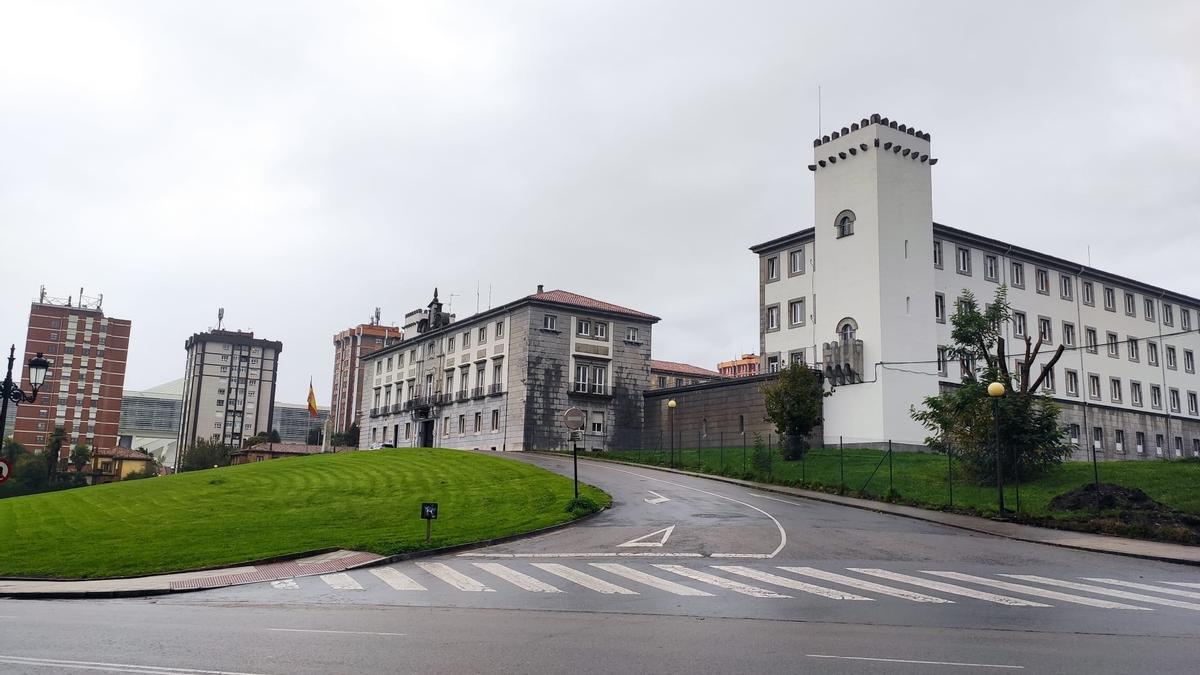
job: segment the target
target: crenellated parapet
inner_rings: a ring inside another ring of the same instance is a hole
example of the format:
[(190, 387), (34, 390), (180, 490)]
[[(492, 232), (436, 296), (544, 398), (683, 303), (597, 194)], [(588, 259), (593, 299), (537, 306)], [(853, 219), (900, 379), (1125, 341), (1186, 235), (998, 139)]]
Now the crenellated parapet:
[[(929, 156), (930, 134), (874, 113), (869, 117), (814, 140), (814, 164), (807, 165), (811, 172), (834, 165), (839, 161), (847, 161), (860, 154), (865, 154), (872, 150), (892, 153), (903, 158), (933, 166), (939, 161)], [(885, 128), (897, 133), (882, 132)], [(906, 141), (904, 136), (912, 138)]]

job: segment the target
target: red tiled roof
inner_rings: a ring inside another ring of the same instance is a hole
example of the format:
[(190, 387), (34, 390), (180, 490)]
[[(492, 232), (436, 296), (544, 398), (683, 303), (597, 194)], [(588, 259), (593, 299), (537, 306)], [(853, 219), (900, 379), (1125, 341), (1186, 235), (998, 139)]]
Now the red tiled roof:
[(601, 301), (564, 290), (552, 290), (529, 295), (528, 299), (537, 300), (601, 311), (628, 315), (658, 321), (659, 317), (621, 306)]
[(651, 360), (651, 371), (662, 371), (699, 377), (718, 378), (722, 377), (720, 373), (688, 364), (676, 362), (657, 360)]
[(150, 457), (146, 453), (129, 448), (119, 446), (111, 450), (101, 449), (94, 450), (94, 455), (98, 457), (110, 457), (116, 459), (150, 460)]

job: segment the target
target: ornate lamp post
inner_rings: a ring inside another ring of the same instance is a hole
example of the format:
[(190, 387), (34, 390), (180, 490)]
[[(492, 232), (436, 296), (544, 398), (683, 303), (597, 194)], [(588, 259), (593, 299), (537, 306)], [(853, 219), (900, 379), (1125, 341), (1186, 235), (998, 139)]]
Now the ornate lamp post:
[(995, 450), (999, 515), (1003, 518), (1005, 513), (1001, 455), (999, 412), (998, 407), (1000, 398), (1005, 394), (1005, 386), (1000, 382), (991, 382), (987, 388), (987, 392), (992, 401), (992, 406), (995, 428)]
[(10, 354), (8, 358), (7, 373), (0, 387), (0, 434), (4, 428), (6, 422), (9, 400), (16, 405), (23, 403), (31, 403), (35, 401), (37, 394), (43, 383), (49, 368), (49, 363), (40, 352), (29, 362), (29, 379), (32, 392), (28, 395), (19, 388), (19, 383), (14, 383), (12, 377), (15, 358), (15, 344), (10, 347)]
[(670, 448), (670, 468), (674, 468), (675, 443), (675, 439), (673, 431), (673, 416), (677, 403), (674, 399), (670, 399), (667, 403), (669, 424)]

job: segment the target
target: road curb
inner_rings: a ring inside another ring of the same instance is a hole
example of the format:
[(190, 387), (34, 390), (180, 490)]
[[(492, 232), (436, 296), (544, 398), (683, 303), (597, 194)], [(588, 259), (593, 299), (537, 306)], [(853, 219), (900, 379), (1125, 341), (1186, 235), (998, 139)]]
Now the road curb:
[[(527, 532), (432, 549), (396, 554), (367, 562), (350, 565), (340, 571), (346, 571), (371, 566), (387, 564), (418, 558), (441, 555), (506, 543), (557, 531), (591, 519), (610, 509), (611, 505), (578, 518)], [(44, 591), (22, 592), (0, 591), (0, 598), (22, 600), (83, 599), (106, 599), (156, 596), (186, 593), (258, 583), (264, 581), (251, 581), (220, 586), (189, 588), (165, 588), (81, 591)], [(301, 555), (271, 559), (271, 563), (298, 560), (315, 554), (306, 553)], [(143, 578), (147, 577), (120, 577), (109, 580)], [(55, 581), (43, 579), (16, 579), (32, 581)], [(209, 571), (226, 568), (209, 568), (205, 570), (189, 570), (194, 571)], [(89, 579), (77, 581), (102, 581), (106, 579)], [(227, 568), (243, 567), (248, 564), (239, 564)], [(322, 549), (326, 552), (339, 549)], [(73, 580), (60, 580), (65, 583)]]
[[(877, 502), (860, 498), (838, 498), (815, 491), (776, 485), (764, 484), (734, 478), (589, 456), (583, 460), (618, 465), (639, 467), (714, 481), (807, 500), (842, 506), (921, 521), (953, 528), (1012, 540), (1086, 552), (1115, 555), (1182, 565), (1200, 566), (1200, 560), (1196, 560), (1127, 551), (1104, 549), (1051, 541), (999, 532), (970, 524), (951, 522), (933, 516), (942, 512), (905, 505), (901, 507), (918, 513), (890, 510), (884, 506), (887, 502)], [(1078, 533), (1093, 536), (1103, 536), (1113, 540), (1137, 543), (1165, 544), (1161, 542), (1124, 538), (1095, 533)], [(562, 458), (563, 454), (541, 451), (526, 451), (532, 454)], [(1069, 532), (1073, 531), (1018, 524), (1022, 527), (1041, 529), (1050, 532)], [(951, 514), (957, 518), (979, 518), (962, 514)], [(852, 499), (859, 503), (844, 501)]]

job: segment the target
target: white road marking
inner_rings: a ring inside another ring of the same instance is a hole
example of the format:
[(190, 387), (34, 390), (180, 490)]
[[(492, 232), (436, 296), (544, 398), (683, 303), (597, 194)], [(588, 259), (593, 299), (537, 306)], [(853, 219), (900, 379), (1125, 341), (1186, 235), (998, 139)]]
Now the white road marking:
[(925, 665), (933, 665), (1009, 669), (1024, 669), (1024, 666), (1014, 665), (935, 661), (864, 657), (814, 654), (807, 654), (806, 657), (816, 658), (853, 660), (894, 663), (901, 663)]
[(495, 592), (493, 589), (457, 571), (443, 563), (417, 562), (417, 566), (427, 572), (461, 591), (478, 592)]
[(1181, 586), (1191, 588), (1200, 588), (1200, 583), (1178, 582), (1162, 582), (1170, 585)]
[(695, 589), (630, 568), (624, 565), (613, 563), (589, 563), (594, 567), (611, 573), (676, 595), (687, 596), (711, 596), (712, 594)]
[(716, 569), (736, 574), (767, 583), (837, 600), (874, 601), (874, 599), (857, 595), (851, 593), (823, 587), (792, 579), (779, 576), (771, 573), (742, 566), (712, 566)]
[(787, 542), (786, 531), (776, 518), (766, 511), (748, 503), (727, 496), (635, 472), (617, 468), (603, 463), (597, 463), (595, 466), (654, 481), (697, 492), (735, 503), (759, 512), (769, 518), (776, 526), (780, 535), (780, 542), (777, 548), (771, 553), (766, 556), (772, 558), (785, 548)]
[(162, 666), (149, 666), (133, 664), (102, 662), (79, 661), (58, 659), (50, 659), (9, 655), (0, 655), (0, 662), (32, 666), (50, 666), (71, 669), (102, 670), (114, 672), (181, 674), (220, 675), (263, 675), (259, 673), (181, 668)]
[(656, 492), (652, 491), (648, 491), (650, 494), (655, 495), (655, 499), (644, 499), (645, 502), (649, 504), (655, 505), (669, 501), (671, 500)]
[[(466, 552), (458, 554), (458, 557), (473, 557), (505, 559), (552, 558), (583, 558), (644, 557), (667, 558), (693, 558), (706, 557), (702, 553), (636, 552), (603, 552), (581, 553), (494, 553)], [(754, 554), (765, 556), (767, 554)]]
[[(666, 542), (672, 533), (676, 526), (673, 525), (630, 540), (618, 545), (618, 547), (662, 547)], [(655, 541), (644, 541), (661, 534), (661, 540)]]
[(683, 566), (670, 564), (655, 564), (654, 567), (678, 574), (688, 578), (742, 594), (760, 598), (790, 598), (791, 596), (779, 594), (775, 592), (688, 568)]
[(882, 585), (808, 567), (781, 567), (780, 569), (791, 572), (853, 587), (916, 602), (955, 604), (953, 601)]
[(548, 593), (561, 593), (561, 590), (553, 586), (528, 575), (518, 572), (498, 563), (483, 562), (485, 563), (471, 563), (475, 566), (500, 578), (526, 591)]
[(757, 559), (768, 559), (774, 556), (771, 554), (765, 554), (757, 553), (753, 554), (747, 553), (714, 553), (709, 557), (716, 558), (734, 558)]
[(425, 591), (427, 589), (407, 575), (391, 567), (383, 567), (367, 570), (372, 574), (384, 582), (393, 589), (400, 591)]
[(1187, 591), (1150, 585), (1107, 578), (1083, 578), (1084, 580), (1121, 586), (1160, 593), (1165, 594), (1191, 598), (1200, 599), (1200, 592)]
[(268, 631), (287, 632), (312, 633), (333, 634), (369, 635), (380, 636), (407, 636), (403, 633), (379, 632), (359, 631), (328, 630), (316, 629), (275, 628), (269, 628)]
[(1156, 604), (1192, 610), (1200, 612), (1200, 604), (1174, 600), (1158, 598), (1146, 595), (1110, 589), (1098, 586), (1059, 580), (1033, 575), (1021, 575), (1001, 574), (1001, 576), (1050, 585), (1103, 595), (1152, 604)]
[(321, 579), (334, 590), (364, 590), (361, 585), (346, 573), (334, 573), (319, 576)]
[(1107, 609), (1127, 609), (1153, 611), (1147, 608), (1063, 593), (1036, 587), (996, 580), (955, 572), (926, 570), (921, 573), (988, 586), (1021, 594), (1047, 598), (1072, 603)]
[(284, 579), (270, 582), (271, 586), (276, 589), (285, 590), (298, 590), (300, 585), (293, 579)]
[(859, 573), (926, 588), (951, 594), (964, 596), (1009, 606), (1046, 607), (1053, 606), (1041, 603), (980, 591), (957, 585), (924, 579), (881, 569), (869, 568), (847, 568), (853, 571)]
[(632, 595), (638, 593), (585, 573), (557, 563), (530, 563), (533, 566), (602, 594), (615, 594)]

